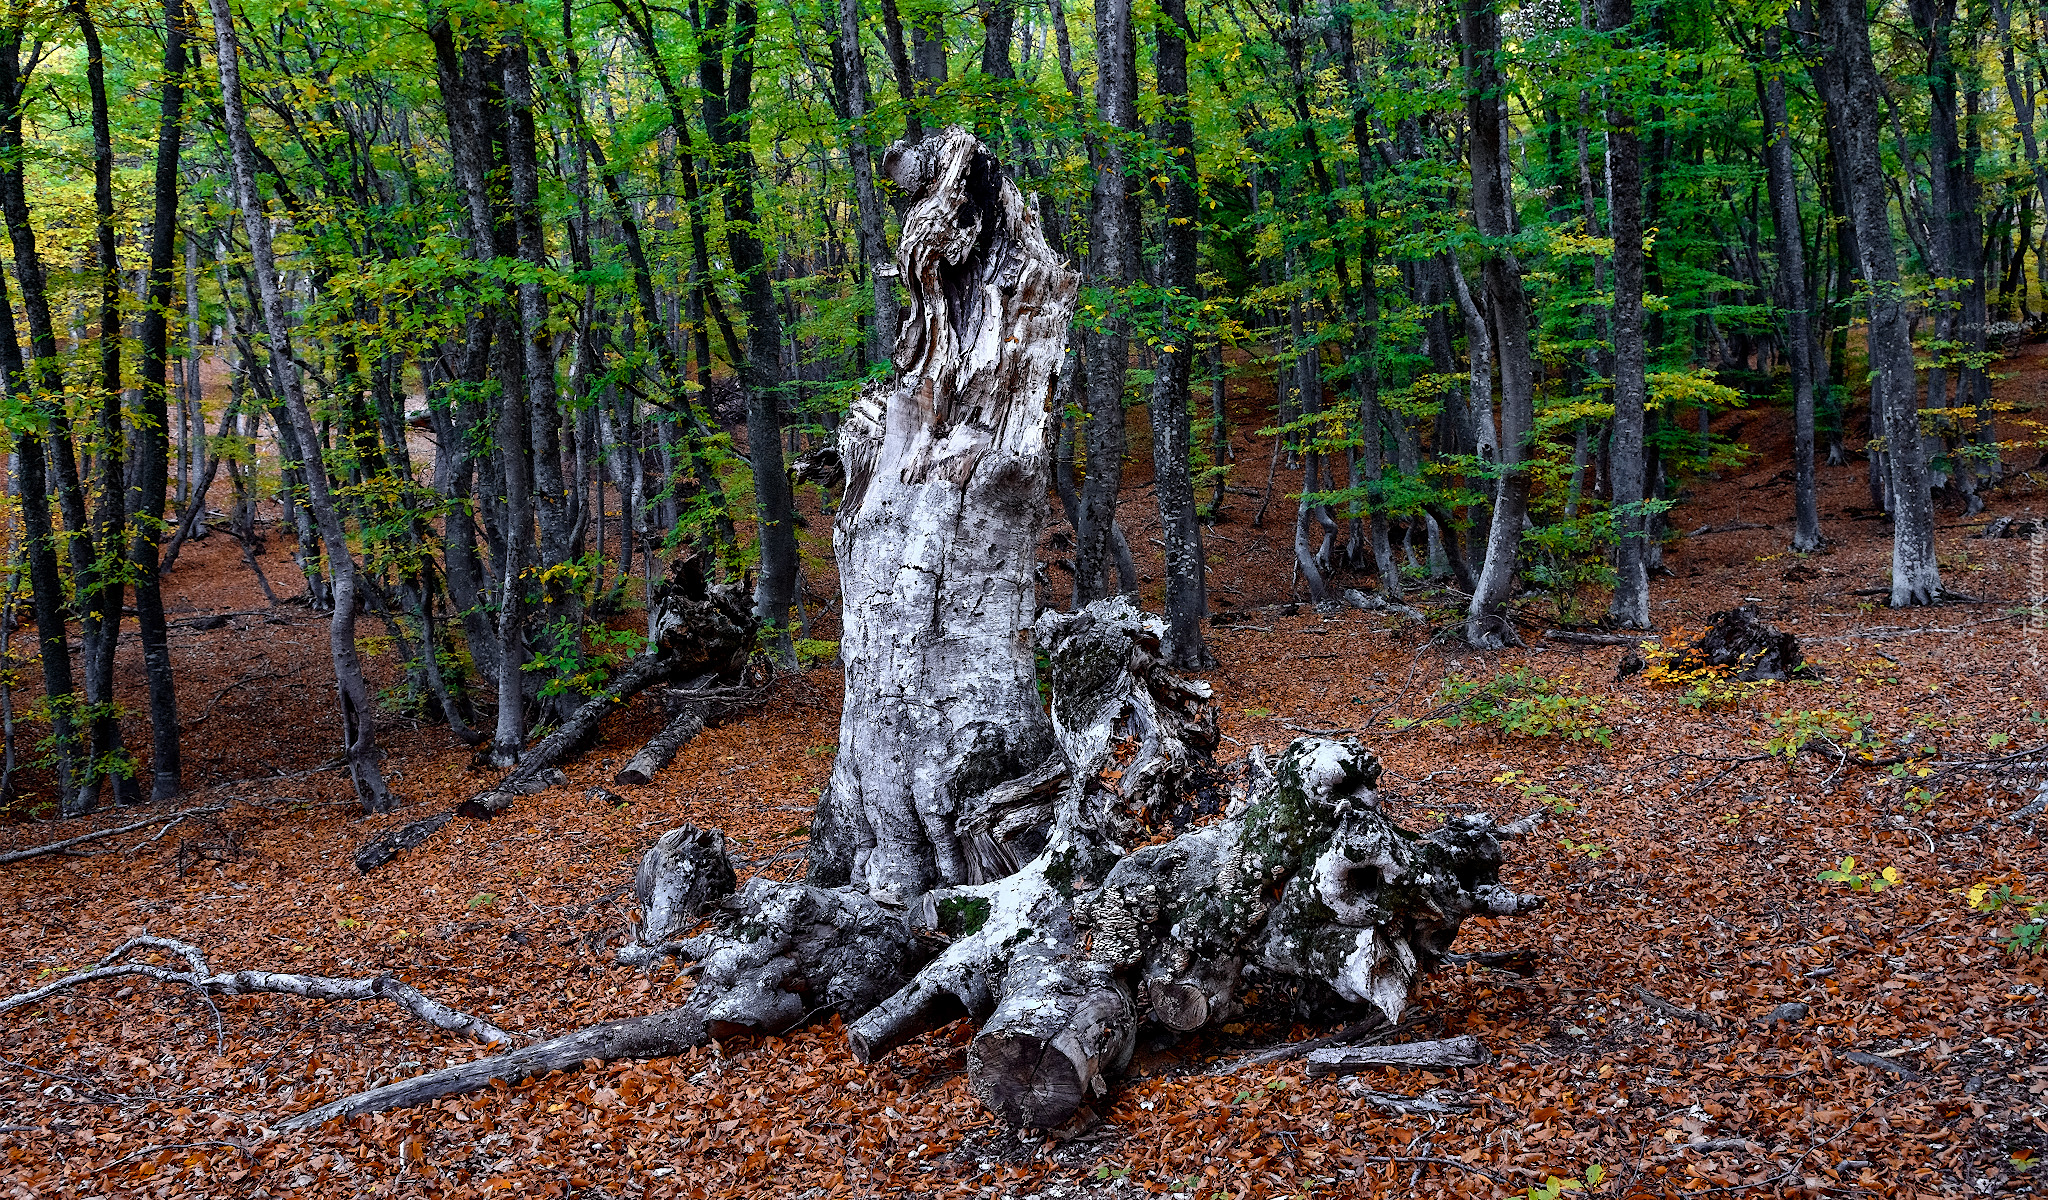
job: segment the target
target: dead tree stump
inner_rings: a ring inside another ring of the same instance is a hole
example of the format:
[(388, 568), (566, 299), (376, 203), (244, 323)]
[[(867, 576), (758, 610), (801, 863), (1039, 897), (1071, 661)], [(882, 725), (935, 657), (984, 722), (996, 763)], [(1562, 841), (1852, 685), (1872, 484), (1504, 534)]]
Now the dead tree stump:
[[(1162, 623), (1119, 598), (1036, 621), (1034, 554), (1045, 515), (1050, 396), (1075, 302), (1076, 278), (1047, 248), (1030, 207), (971, 133), (952, 128), (888, 154), (884, 169), (910, 199), (897, 264), (911, 294), (893, 384), (868, 387), (841, 426), (839, 460), (847, 485), (834, 527), (844, 598), (845, 695), (838, 760), (813, 822), (808, 883), (755, 880), (717, 905), (709, 932), (659, 944), (701, 975), (683, 1008), (590, 1030), (325, 1106), (297, 1123), (422, 1100), (592, 1057), (662, 1053), (744, 1030), (771, 1034), (836, 1012), (862, 1062), (963, 1015), (983, 1023), (968, 1050), (970, 1091), (1009, 1123), (1054, 1128), (1112, 1085), (1145, 1022), (1194, 1031), (1238, 1012), (1245, 982), (1267, 978), (1395, 1017), (1468, 916), (1521, 913), (1539, 902), (1501, 884), (1503, 826), (1471, 816), (1424, 835), (1396, 827), (1378, 807), (1379, 763), (1357, 742), (1300, 738), (1269, 768), (1257, 761), (1220, 818), (1134, 852), (1137, 842), (1180, 827), (1190, 791), (1226, 788), (1209, 688), (1165, 668)], [(678, 873), (662, 934), (697, 902), (696, 865)], [(677, 833), (672, 855), (711, 854), (706, 834)], [(1033, 649), (1049, 657), (1052, 704), (1043, 708)], [(649, 914), (664, 867), (650, 857)]]
[(1801, 649), (1795, 637), (1762, 620), (1753, 606), (1745, 606), (1713, 614), (1704, 633), (1690, 645), (1681, 648), (1671, 666), (1673, 670), (1695, 670), (1712, 667), (1728, 670), (1733, 678), (1741, 681), (1786, 680), (1807, 674)]

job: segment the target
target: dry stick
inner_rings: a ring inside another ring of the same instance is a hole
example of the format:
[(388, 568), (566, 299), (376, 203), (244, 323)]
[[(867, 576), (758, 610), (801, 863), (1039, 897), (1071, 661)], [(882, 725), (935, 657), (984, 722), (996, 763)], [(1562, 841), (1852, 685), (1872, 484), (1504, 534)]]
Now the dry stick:
[(1362, 1161), (1376, 1162), (1405, 1165), (1410, 1164), (1431, 1164), (1454, 1167), (1485, 1177), (1497, 1184), (1505, 1186), (1506, 1181), (1503, 1177), (1485, 1169), (1458, 1159), (1430, 1156), (1359, 1156)]
[(606, 1063), (624, 1058), (657, 1058), (671, 1056), (709, 1040), (705, 1017), (685, 1006), (654, 1014), (601, 1023), (513, 1051), (457, 1065), (348, 1096), (282, 1119), (276, 1127), (280, 1130), (299, 1130), (318, 1126), (329, 1120), (414, 1106), (446, 1096), (478, 1091), (497, 1080), (511, 1086), (554, 1071), (572, 1069), (593, 1058)]
[[(0, 854), (0, 866), (48, 854), (60, 852), (86, 842), (144, 828), (166, 818), (160, 814), (144, 820), (116, 827), (112, 827), (37, 847)], [(226, 811), (226, 805), (189, 810), (175, 814), (169, 819), (172, 824), (190, 817), (215, 814)]]
[(105, 1172), (135, 1159), (167, 1150), (208, 1147), (226, 1147), (236, 1149), (246, 1161), (252, 1158), (246, 1145), (240, 1142), (219, 1140), (209, 1140), (197, 1142), (155, 1145), (136, 1151), (93, 1169), (92, 1174)]
[[(388, 999), (418, 1018), (443, 1030), (462, 1033), (489, 1044), (511, 1044), (512, 1035), (488, 1021), (454, 1010), (390, 975), (353, 979), (251, 970), (211, 974), (199, 950), (186, 942), (146, 934), (127, 940), (92, 968), (0, 1001), (0, 1014), (42, 1000), (55, 993), (93, 980), (138, 975), (194, 987), (207, 994), (234, 995), (260, 993), (292, 994), (311, 999), (357, 1000)], [(182, 957), (191, 970), (183, 971), (120, 960), (135, 949), (155, 949)]]

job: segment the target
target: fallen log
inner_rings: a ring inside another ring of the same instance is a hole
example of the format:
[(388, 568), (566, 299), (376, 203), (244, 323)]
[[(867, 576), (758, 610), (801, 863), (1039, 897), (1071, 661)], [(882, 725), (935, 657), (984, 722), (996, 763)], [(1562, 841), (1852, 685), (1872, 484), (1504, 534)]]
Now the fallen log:
[(760, 702), (766, 695), (765, 689), (734, 687), (705, 690), (701, 689), (675, 690), (667, 694), (674, 711), (671, 719), (613, 778), (614, 784), (643, 786), (649, 784), (657, 773), (671, 764), (679, 752), (706, 728)]
[(1553, 629), (1544, 630), (1542, 637), (1546, 640), (1582, 645), (1609, 646), (1635, 646), (1645, 640), (1656, 637), (1655, 630), (1631, 634), (1615, 634)]
[(35, 847), (0, 854), (0, 865), (6, 865), (53, 853), (57, 853), (94, 840), (142, 829), (164, 821), (167, 829), (181, 821), (194, 817), (219, 814), (226, 811), (226, 805), (187, 810), (167, 816), (160, 814), (144, 820), (99, 830)]
[(1487, 1061), (1487, 1052), (1476, 1036), (1461, 1035), (1450, 1039), (1390, 1045), (1327, 1047), (1311, 1051), (1307, 1056), (1307, 1074), (1312, 1077), (1344, 1075), (1375, 1067), (1438, 1069), (1477, 1066)]
[[(353, 854), (358, 872), (370, 871), (425, 842), (457, 815), (487, 821), (507, 809), (518, 798), (567, 782), (558, 765), (590, 743), (601, 720), (649, 687), (669, 679), (689, 679), (701, 683), (743, 675), (759, 628), (744, 589), (735, 584), (709, 587), (700, 560), (688, 557), (676, 560), (654, 594), (656, 634), (646, 651), (623, 666), (598, 694), (583, 702), (561, 726), (522, 754), (518, 764), (491, 786), (453, 809), (378, 835)], [(759, 698), (762, 689), (727, 689)]]

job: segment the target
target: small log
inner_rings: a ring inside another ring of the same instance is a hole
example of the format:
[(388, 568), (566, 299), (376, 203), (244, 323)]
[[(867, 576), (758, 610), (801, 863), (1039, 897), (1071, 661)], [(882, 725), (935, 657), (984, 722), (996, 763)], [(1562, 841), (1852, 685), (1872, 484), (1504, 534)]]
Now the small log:
[(707, 689), (671, 692), (671, 698), (678, 705), (671, 720), (614, 776), (614, 784), (641, 786), (649, 784), (656, 773), (670, 765), (681, 750), (707, 727), (761, 701), (765, 694), (762, 689), (742, 688)]
[(1355, 589), (1344, 589), (1338, 595), (1344, 604), (1361, 611), (1386, 613), (1413, 622), (1423, 622), (1426, 618), (1422, 611), (1411, 606), (1387, 600), (1383, 597), (1364, 593)]
[(1415, 1097), (1379, 1092), (1353, 1083), (1348, 1089), (1351, 1095), (1370, 1106), (1397, 1116), (1416, 1115), (1463, 1115), (1472, 1112), (1472, 1105), (1440, 1089), (1433, 1089)]
[(1632, 634), (1613, 634), (1551, 629), (1545, 630), (1542, 636), (1546, 640), (1582, 645), (1607, 646), (1635, 646), (1645, 640), (1656, 636), (1654, 631), (1644, 631)]
[(1307, 1056), (1307, 1074), (1312, 1077), (1343, 1075), (1370, 1068), (1388, 1066), (1403, 1068), (1438, 1069), (1477, 1066), (1487, 1061), (1487, 1051), (1475, 1035), (1462, 1035), (1448, 1039), (1381, 1046), (1327, 1047), (1311, 1051)]
[(691, 706), (676, 714), (614, 777), (614, 784), (643, 786), (651, 782), (654, 775), (671, 764), (681, 749), (702, 732), (706, 724), (703, 711)]
[(1054, 1129), (1066, 1123), (1091, 1094), (1107, 1095), (1107, 1079), (1123, 1071), (1134, 1049), (1136, 1021), (1132, 998), (1111, 967), (1046, 947), (1014, 956), (1004, 983), (1004, 999), (968, 1048), (969, 1087), (979, 1100), (1015, 1128)]
[(626, 665), (598, 695), (586, 701), (554, 732), (524, 753), (518, 765), (491, 788), (474, 796), (459, 808), (463, 815), (486, 820), (507, 809), (518, 796), (545, 790), (556, 765), (587, 743), (601, 719), (649, 686), (670, 674), (675, 664), (667, 655), (656, 652), (641, 655)]
[(5, 865), (63, 851), (75, 846), (98, 839), (138, 830), (163, 821), (167, 822), (166, 829), (186, 819), (198, 816), (214, 815), (226, 811), (226, 805), (188, 810), (167, 816), (160, 815), (144, 820), (99, 830), (48, 844), (0, 854), (0, 865)]
[(398, 854), (419, 845), (448, 823), (457, 814), (454, 808), (417, 820), (384, 832), (358, 848), (353, 855), (354, 864), (359, 873), (366, 873), (393, 860)]

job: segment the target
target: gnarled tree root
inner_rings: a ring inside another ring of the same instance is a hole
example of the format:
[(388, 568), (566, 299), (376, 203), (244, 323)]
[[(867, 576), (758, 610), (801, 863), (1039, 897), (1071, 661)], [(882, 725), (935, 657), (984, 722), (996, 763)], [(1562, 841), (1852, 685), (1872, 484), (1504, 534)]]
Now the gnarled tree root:
[(871, 1009), (902, 986), (927, 953), (898, 915), (859, 893), (757, 879), (719, 906), (715, 931), (670, 945), (681, 957), (695, 960), (698, 985), (682, 1006), (659, 1013), (598, 1024), (504, 1054), (454, 1066), (345, 1097), (284, 1120), (281, 1129), (308, 1128), (328, 1120), (410, 1106), (481, 1089), (495, 1080), (514, 1083), (593, 1060), (666, 1057), (715, 1039), (747, 1034), (775, 1034), (836, 1013), (848, 1018)]
[[(131, 938), (88, 969), (0, 1001), (0, 1012), (10, 1011), (44, 999), (56, 993), (93, 980), (137, 976), (190, 986), (208, 995), (279, 993), (324, 1000), (387, 1000), (437, 1028), (463, 1034), (489, 1044), (512, 1044), (513, 1036), (489, 1021), (453, 1009), (390, 975), (352, 979), (252, 970), (212, 973), (198, 948), (174, 939), (145, 935)], [(131, 952), (154, 949), (182, 958), (190, 969), (181, 971), (152, 964), (124, 961)]]

